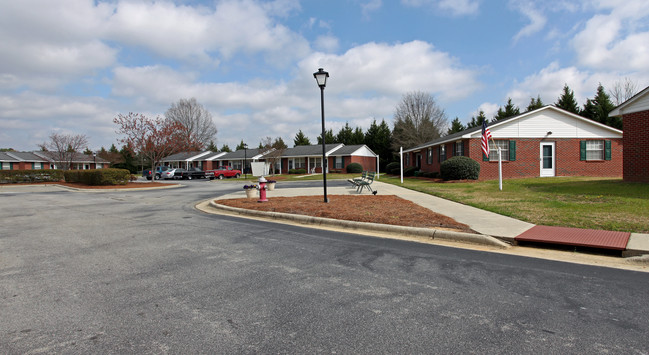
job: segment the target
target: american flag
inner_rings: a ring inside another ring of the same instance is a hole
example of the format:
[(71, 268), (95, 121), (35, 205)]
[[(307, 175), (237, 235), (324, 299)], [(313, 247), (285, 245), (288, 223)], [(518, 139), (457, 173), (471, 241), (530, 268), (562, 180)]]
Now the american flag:
[(490, 152), (489, 143), (489, 139), (491, 139), (492, 138), (491, 133), (487, 126), (487, 122), (488, 121), (484, 120), (482, 126), (482, 150), (486, 157), (489, 157)]

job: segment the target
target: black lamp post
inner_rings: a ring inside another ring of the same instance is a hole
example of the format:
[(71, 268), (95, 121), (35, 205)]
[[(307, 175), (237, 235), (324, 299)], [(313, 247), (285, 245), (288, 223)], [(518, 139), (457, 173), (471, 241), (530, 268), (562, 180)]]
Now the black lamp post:
[(95, 151), (93, 154), (93, 158), (95, 167), (93, 168), (97, 169), (96, 158), (97, 155)]
[(322, 125), (322, 171), (323, 175), (324, 197), (324, 202), (327, 203), (328, 202), (327, 193), (326, 170), (327, 160), (326, 162), (325, 139), (325, 125), (324, 102), (324, 91), (329, 73), (323, 70), (323, 68), (319, 68), (317, 72), (313, 74), (321, 91), (321, 103)]
[(245, 179), (247, 179), (246, 161), (247, 161), (247, 148), (248, 148), (247, 144), (245, 144), (243, 145), (244, 151), (244, 159), (242, 169), (243, 167), (244, 175)]

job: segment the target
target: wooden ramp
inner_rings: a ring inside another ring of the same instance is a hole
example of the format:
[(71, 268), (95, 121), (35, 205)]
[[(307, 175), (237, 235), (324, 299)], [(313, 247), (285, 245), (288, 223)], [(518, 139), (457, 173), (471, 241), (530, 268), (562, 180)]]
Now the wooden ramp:
[(598, 230), (545, 226), (535, 226), (514, 238), (516, 241), (520, 241), (544, 243), (568, 245), (607, 249), (612, 250), (625, 250), (630, 236), (630, 232), (619, 232)]

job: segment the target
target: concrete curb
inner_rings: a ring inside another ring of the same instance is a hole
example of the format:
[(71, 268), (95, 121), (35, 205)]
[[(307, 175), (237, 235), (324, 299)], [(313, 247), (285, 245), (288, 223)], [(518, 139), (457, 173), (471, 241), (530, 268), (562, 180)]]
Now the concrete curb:
[(208, 205), (215, 209), (242, 215), (256, 216), (289, 221), (310, 225), (327, 225), (348, 228), (354, 230), (365, 230), (422, 237), (446, 241), (461, 242), (489, 246), (501, 249), (508, 249), (510, 245), (493, 237), (485, 235), (415, 227), (400, 226), (341, 220), (328, 218), (299, 215), (276, 212), (269, 212), (244, 209), (227, 206), (216, 203), (215, 200), (210, 200)]
[(139, 191), (154, 190), (163, 189), (180, 188), (184, 188), (184, 185), (176, 184), (168, 186), (145, 187), (131, 188), (125, 188), (103, 189), (93, 189), (77, 188), (56, 184), (50, 186), (55, 186), (61, 188), (73, 191), (96, 192), (104, 192), (127, 191)]

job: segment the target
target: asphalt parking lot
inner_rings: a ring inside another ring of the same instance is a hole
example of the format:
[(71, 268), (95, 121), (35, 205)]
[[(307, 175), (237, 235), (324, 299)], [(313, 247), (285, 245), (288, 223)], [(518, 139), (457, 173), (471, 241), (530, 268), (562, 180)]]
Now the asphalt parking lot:
[(649, 283), (644, 273), (384, 239), (203, 213), (193, 208), (197, 202), (242, 189), (238, 182), (183, 181), (183, 188), (146, 191), (84, 192), (53, 188), (42, 190), (21, 189), (0, 193), (0, 219), (5, 222), (0, 237), (0, 347), (3, 353), (376, 353), (524, 352), (589, 353), (648, 353), (649, 307), (645, 301)]

